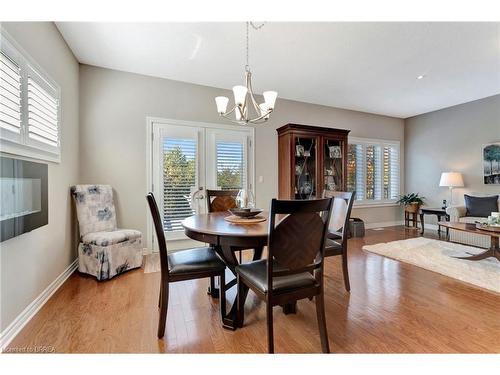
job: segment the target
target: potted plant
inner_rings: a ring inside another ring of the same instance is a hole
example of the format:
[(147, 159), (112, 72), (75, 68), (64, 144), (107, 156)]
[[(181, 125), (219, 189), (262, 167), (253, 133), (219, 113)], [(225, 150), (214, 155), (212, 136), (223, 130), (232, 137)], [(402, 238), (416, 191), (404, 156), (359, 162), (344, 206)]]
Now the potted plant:
[(425, 197), (419, 196), (419, 193), (411, 193), (400, 196), (400, 199), (396, 202), (405, 206), (405, 211), (412, 213), (414, 213), (418, 212), (419, 208), (424, 204)]

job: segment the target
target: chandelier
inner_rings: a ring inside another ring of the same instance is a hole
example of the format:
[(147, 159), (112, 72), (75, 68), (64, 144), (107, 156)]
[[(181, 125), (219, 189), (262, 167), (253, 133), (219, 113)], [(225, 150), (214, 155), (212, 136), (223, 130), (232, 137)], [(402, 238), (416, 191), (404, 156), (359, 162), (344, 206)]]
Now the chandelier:
[[(245, 77), (245, 86), (239, 85), (233, 87), (234, 100), (235, 104), (229, 111), (227, 109), (229, 98), (221, 96), (215, 98), (217, 109), (220, 116), (225, 118), (232, 122), (243, 125), (250, 123), (257, 124), (266, 122), (269, 118), (271, 113), (274, 109), (277, 93), (276, 91), (267, 91), (263, 92), (264, 102), (259, 104), (255, 98), (254, 93), (252, 88), (251, 73), (249, 65), (249, 25), (255, 30), (258, 30), (264, 26), (264, 24), (256, 26), (251, 22), (246, 22), (246, 54)], [(229, 116), (234, 112), (234, 118)], [(253, 115), (249, 112), (254, 112)]]

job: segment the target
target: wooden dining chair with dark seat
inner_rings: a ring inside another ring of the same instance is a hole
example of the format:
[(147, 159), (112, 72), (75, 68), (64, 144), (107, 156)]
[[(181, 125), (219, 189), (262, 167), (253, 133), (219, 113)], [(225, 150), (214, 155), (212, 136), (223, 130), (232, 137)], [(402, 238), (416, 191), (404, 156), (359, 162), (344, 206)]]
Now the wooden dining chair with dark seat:
[(207, 206), (207, 210), (209, 213), (226, 211), (237, 206), (236, 200), (239, 190), (213, 190), (207, 189), (206, 192)]
[(345, 289), (350, 292), (350, 286), (348, 270), (348, 258), (347, 254), (348, 238), (348, 227), (353, 203), (355, 196), (355, 192), (324, 191), (323, 198), (333, 198), (332, 211), (328, 234), (325, 247), (325, 257), (336, 256), (342, 256), (342, 267)]
[[(236, 197), (238, 196), (239, 190), (232, 189), (230, 190), (216, 190), (206, 189), (207, 211), (208, 213), (229, 211), (229, 209), (236, 208), (237, 204)], [(215, 285), (215, 280), (212, 276), (210, 279), (210, 285), (208, 293), (216, 299), (220, 293), (219, 292)], [(241, 251), (239, 251), (239, 258), (241, 263)], [(215, 248), (216, 244), (211, 244), (210, 246)]]
[(158, 338), (164, 337), (167, 314), (169, 293), (169, 283), (174, 282), (219, 276), (220, 280), (221, 289), (220, 304), (220, 308), (221, 320), (226, 314), (225, 292), (224, 288), (225, 282), (225, 264), (217, 255), (212, 247), (206, 247), (183, 250), (168, 254), (161, 218), (153, 193), (148, 193), (147, 199), (153, 220), (156, 234), (158, 241), (161, 271), (161, 278), (159, 302), (160, 314), (158, 328)]
[[(274, 353), (273, 328), (273, 317), (272, 312), (273, 306), (289, 304), (305, 298), (315, 298), (317, 315), (322, 349), (324, 353), (329, 353), (329, 348), (324, 305), (323, 279), (324, 247), (330, 218), (332, 199), (304, 200), (280, 200), (272, 199), (269, 218), (268, 258), (236, 266), (238, 285), (237, 301), (238, 325), (243, 327), (244, 315), (244, 299), (249, 288), (262, 300), (266, 302), (267, 327), (268, 335), (268, 353)], [(276, 224), (277, 220), (282, 219)]]

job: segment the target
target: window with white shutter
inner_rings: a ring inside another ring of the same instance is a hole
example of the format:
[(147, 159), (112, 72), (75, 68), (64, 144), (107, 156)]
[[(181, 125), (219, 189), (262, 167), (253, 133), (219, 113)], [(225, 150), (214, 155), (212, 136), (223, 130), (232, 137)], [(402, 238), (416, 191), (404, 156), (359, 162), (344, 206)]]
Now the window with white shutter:
[(194, 213), (190, 203), (191, 193), (196, 185), (196, 154), (197, 144), (196, 139), (165, 137), (163, 143), (163, 208), (164, 230), (168, 232), (181, 231), (182, 229), (181, 221), (190, 216)]
[(52, 161), (60, 162), (60, 90), (57, 85), (10, 36), (2, 30), (0, 48), (0, 144), (4, 152)]
[(225, 190), (230, 189), (241, 189), (246, 187), (246, 170), (244, 152), (245, 145), (242, 142), (216, 141), (216, 160), (217, 182), (217, 186), (221, 189)]
[(1, 51), (0, 54), (0, 129), (20, 135), (21, 131), (21, 74), (19, 65)]
[(349, 191), (356, 191), (356, 205), (367, 204), (394, 203), (398, 199), (400, 188), (399, 142), (393, 141), (373, 140), (358, 138), (349, 138), (347, 169), (347, 186)]
[(50, 146), (56, 149), (59, 145), (59, 135), (58, 110), (59, 106), (57, 94), (57, 89), (53, 87), (42, 79), (36, 72), (32, 71), (28, 76), (28, 138), (33, 141), (35, 145), (40, 146), (40, 144)]

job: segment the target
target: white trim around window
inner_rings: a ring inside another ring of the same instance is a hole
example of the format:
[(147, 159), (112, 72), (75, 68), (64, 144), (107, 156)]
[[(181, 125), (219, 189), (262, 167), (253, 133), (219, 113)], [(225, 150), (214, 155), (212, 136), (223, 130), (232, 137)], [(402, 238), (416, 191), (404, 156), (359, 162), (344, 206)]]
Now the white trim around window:
[(1, 74), (0, 85), (0, 147), (2, 152), (15, 155), (54, 162), (61, 162), (61, 91), (58, 85), (3, 28), (0, 28), (0, 70)]
[(400, 141), (352, 137), (349, 137), (349, 146), (356, 145), (356, 149), (349, 148), (348, 165), (348, 190), (356, 190), (356, 199), (353, 206), (357, 208), (379, 207), (396, 206), (401, 190), (401, 168), (400, 145)]

